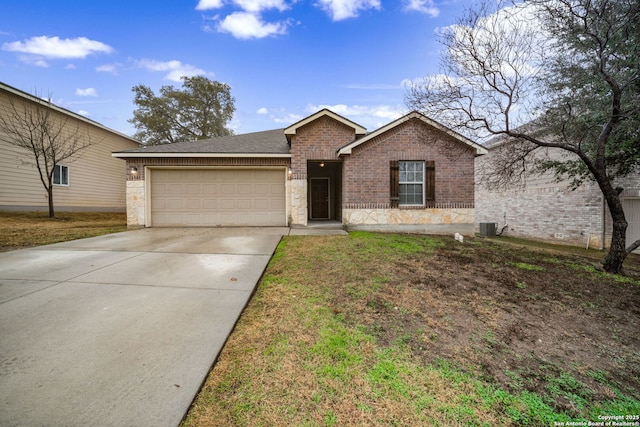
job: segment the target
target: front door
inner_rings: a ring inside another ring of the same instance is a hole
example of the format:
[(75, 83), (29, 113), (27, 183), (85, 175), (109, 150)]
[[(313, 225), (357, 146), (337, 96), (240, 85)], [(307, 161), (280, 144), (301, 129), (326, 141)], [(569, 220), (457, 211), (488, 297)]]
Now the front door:
[(311, 207), (310, 216), (311, 219), (329, 219), (330, 215), (329, 214), (330, 210), (329, 206), (330, 202), (329, 191), (329, 177), (323, 178), (310, 178), (310, 191), (311, 199), (310, 203)]

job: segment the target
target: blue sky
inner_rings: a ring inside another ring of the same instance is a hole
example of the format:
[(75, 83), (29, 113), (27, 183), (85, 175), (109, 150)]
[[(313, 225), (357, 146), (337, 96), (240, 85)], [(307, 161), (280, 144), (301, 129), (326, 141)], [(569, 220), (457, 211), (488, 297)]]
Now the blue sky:
[(95, 1), (79, 0), (15, 0), (4, 2), (0, 19), (0, 81), (27, 92), (50, 96), (56, 104), (86, 116), (120, 132), (130, 135), (136, 131), (128, 122), (134, 111), (132, 86), (145, 84), (157, 92), (162, 85), (180, 86), (180, 75), (202, 75), (231, 85), (237, 109), (231, 125), (236, 134), (285, 127), (325, 106), (372, 130), (406, 113), (404, 81), (437, 73), (439, 44), (435, 41), (438, 29), (453, 24), (470, 2), (463, 0), (130, 0)]

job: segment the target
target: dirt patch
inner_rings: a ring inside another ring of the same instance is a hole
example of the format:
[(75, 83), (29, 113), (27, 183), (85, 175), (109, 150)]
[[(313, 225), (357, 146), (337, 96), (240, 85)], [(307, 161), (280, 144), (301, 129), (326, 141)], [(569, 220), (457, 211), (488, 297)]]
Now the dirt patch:
[[(629, 278), (611, 277), (597, 270), (598, 262), (588, 258), (503, 244), (479, 239), (460, 244), (450, 239), (430, 255), (414, 254), (399, 261), (371, 268), (371, 275), (383, 274), (387, 281), (380, 288), (355, 299), (348, 289), (336, 292), (335, 304), (350, 323), (363, 325), (374, 332), (382, 344), (391, 345), (403, 341), (416, 356), (428, 363), (451, 359), (511, 391), (530, 391), (543, 395), (556, 394), (556, 409), (571, 412), (571, 402), (561, 396), (568, 394), (572, 381), (594, 400), (612, 399), (615, 388), (640, 398), (640, 347), (637, 336), (640, 325), (640, 258), (633, 254), (626, 265)], [(571, 380), (557, 381), (564, 376)]]

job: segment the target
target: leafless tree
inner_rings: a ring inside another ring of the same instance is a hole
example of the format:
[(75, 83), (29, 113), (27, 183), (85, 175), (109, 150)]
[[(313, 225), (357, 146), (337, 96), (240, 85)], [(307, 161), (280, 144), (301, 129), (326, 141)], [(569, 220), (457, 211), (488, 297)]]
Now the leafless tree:
[(78, 159), (82, 151), (92, 145), (88, 130), (78, 124), (73, 124), (68, 116), (55, 110), (52, 106), (50, 96), (46, 101), (36, 95), (29, 100), (23, 100), (9, 94), (5, 94), (6, 102), (6, 109), (0, 112), (0, 135), (6, 143), (21, 148), (38, 171), (40, 180), (47, 194), (48, 200), (48, 211), (50, 219), (55, 216), (53, 195), (55, 166), (65, 161), (70, 162)]

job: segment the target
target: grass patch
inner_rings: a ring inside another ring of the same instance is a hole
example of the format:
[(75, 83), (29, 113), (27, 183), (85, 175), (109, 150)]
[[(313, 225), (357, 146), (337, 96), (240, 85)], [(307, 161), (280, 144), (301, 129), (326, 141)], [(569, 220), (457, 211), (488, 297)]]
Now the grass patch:
[(522, 262), (510, 262), (508, 264), (516, 268), (529, 271), (545, 271), (544, 267), (539, 266)]
[[(597, 420), (598, 415), (639, 413), (640, 383), (632, 373), (640, 361), (637, 328), (640, 293), (637, 286), (608, 277), (579, 273), (567, 263), (590, 265), (591, 259), (559, 254), (550, 255), (493, 243), (490, 239), (469, 240), (464, 247), (444, 237), (357, 232), (346, 236), (288, 236), (282, 240), (260, 283), (185, 420), (184, 426), (261, 426), (284, 425), (300, 426), (421, 425), (446, 426), (547, 426), (557, 422)], [(607, 304), (586, 304), (596, 298)], [(536, 280), (531, 280), (531, 271), (536, 271)]]
[(124, 231), (127, 229), (125, 213), (75, 212), (65, 212), (57, 213), (55, 218), (48, 218), (47, 212), (12, 212), (0, 211), (0, 251), (6, 251), (67, 241)]
[(612, 279), (618, 283), (626, 283), (640, 285), (640, 281), (632, 277), (625, 276), (619, 275), (612, 275), (600, 270), (594, 266), (590, 264), (577, 263), (573, 262), (567, 262), (567, 265), (575, 270), (587, 273), (594, 277)]

